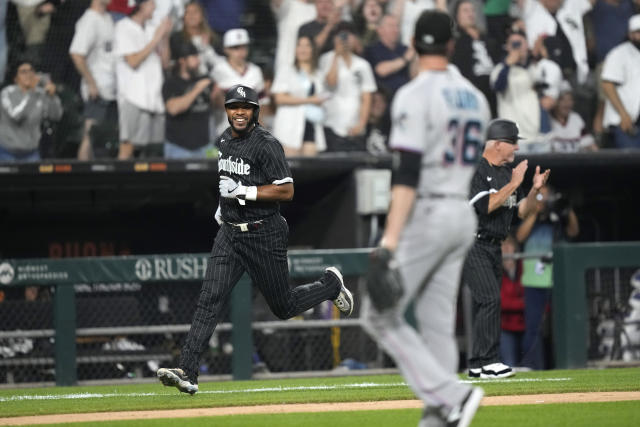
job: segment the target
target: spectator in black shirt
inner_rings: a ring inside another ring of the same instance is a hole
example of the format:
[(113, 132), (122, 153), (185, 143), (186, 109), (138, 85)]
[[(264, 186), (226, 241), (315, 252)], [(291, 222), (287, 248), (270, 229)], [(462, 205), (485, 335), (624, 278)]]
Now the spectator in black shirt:
[(458, 36), (455, 41), (455, 48), (450, 61), (458, 67), (461, 73), (485, 95), (490, 105), (492, 116), (496, 117), (496, 96), (490, 85), (490, 75), (496, 61), (498, 52), (494, 45), (479, 30), (476, 25), (476, 14), (473, 3), (469, 0), (460, 0), (456, 5), (453, 12), (453, 17), (456, 22), (458, 30)]
[(319, 55), (333, 49), (333, 39), (337, 32), (337, 26), (340, 21), (341, 15), (341, 9), (335, 6), (333, 0), (316, 0), (316, 18), (312, 21), (306, 23), (301, 26), (298, 31), (298, 38), (305, 36), (312, 38), (318, 48)]
[(475, 242), (468, 254), (463, 269), (463, 279), (469, 287), (472, 297), (473, 327), (473, 342), (469, 360), (469, 378), (502, 378), (514, 375), (512, 368), (502, 363), (499, 358), (499, 350), (501, 323), (501, 305), (500, 296), (502, 273), (501, 244), (508, 234), (515, 209), (520, 218), (526, 218), (536, 207), (536, 196), (547, 181), (550, 171), (541, 172), (538, 165), (533, 178), (533, 185), (525, 199), (520, 187), (529, 163), (524, 159), (514, 169), (507, 164), (514, 161), (519, 139), (517, 126), (514, 122), (503, 119), (496, 119), (489, 124), (484, 152), (471, 184), (470, 203), (474, 208), (478, 217), (478, 229)]
[(169, 158), (204, 158), (209, 145), (209, 118), (211, 99), (215, 94), (216, 89), (212, 90), (213, 81), (208, 77), (203, 77), (199, 75), (200, 62), (197, 49), (190, 41), (184, 41), (174, 47), (175, 73), (163, 83), (162, 93), (167, 113), (166, 120), (166, 139), (164, 147), (164, 157)]

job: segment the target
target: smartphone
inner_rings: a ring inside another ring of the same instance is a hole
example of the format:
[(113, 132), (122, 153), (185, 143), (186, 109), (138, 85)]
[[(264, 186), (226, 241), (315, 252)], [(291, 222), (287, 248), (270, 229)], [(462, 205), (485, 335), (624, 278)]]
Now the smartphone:
[(51, 81), (51, 78), (49, 73), (38, 73), (39, 79), (37, 85), (38, 87), (43, 88)]

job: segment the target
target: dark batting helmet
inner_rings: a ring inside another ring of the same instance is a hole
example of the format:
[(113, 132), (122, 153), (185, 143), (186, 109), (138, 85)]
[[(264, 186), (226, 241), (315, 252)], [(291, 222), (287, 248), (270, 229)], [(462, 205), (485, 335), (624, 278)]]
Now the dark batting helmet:
[(235, 85), (228, 90), (225, 95), (225, 106), (229, 104), (236, 103), (245, 103), (250, 104), (254, 106), (254, 112), (253, 119), (257, 124), (260, 109), (259, 102), (259, 98), (257, 92), (249, 86), (241, 85)]

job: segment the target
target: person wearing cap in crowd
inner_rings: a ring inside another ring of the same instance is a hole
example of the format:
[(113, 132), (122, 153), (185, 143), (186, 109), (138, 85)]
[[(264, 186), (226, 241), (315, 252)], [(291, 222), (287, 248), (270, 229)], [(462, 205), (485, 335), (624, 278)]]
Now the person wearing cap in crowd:
[(118, 95), (119, 137), (120, 141), (118, 159), (129, 159), (135, 156), (157, 156), (161, 158), (165, 133), (164, 103), (162, 97), (163, 69), (169, 62), (169, 53), (168, 38), (172, 28), (172, 20), (167, 17), (153, 31), (147, 24), (151, 18), (155, 7), (155, 0), (135, 0), (136, 5), (129, 16), (118, 21), (115, 27), (114, 44)]
[[(218, 62), (212, 71), (211, 75), (215, 83), (222, 89), (223, 93), (231, 87), (240, 84), (250, 87), (258, 93), (260, 98), (262, 98), (265, 86), (263, 74), (259, 66), (248, 61), (250, 40), (248, 30), (241, 28), (235, 28), (227, 31), (223, 37), (223, 46), (226, 59)], [(217, 125), (217, 133), (220, 134), (227, 128), (225, 114), (224, 101), (222, 96), (216, 98), (215, 109), (216, 107), (215, 116)]]
[(205, 350), (219, 320), (219, 314), (239, 279), (246, 272), (265, 298), (273, 313), (280, 319), (288, 319), (305, 311), (326, 300), (332, 300), (341, 312), (350, 315), (353, 310), (353, 296), (344, 284), (341, 272), (335, 267), (328, 267), (321, 276), (312, 283), (290, 288), (287, 252), (288, 238), (288, 224), (279, 211), (279, 203), (292, 200), (294, 192), (293, 180), (281, 143), (258, 123), (260, 109), (257, 92), (246, 85), (235, 85), (225, 93), (225, 105), (229, 126), (218, 139), (219, 157), (218, 163), (220, 202), (215, 217), (220, 227), (215, 239), (193, 320), (182, 351), (178, 368), (162, 368), (157, 371), (158, 378), (165, 386), (173, 386), (182, 392), (193, 394), (198, 391), (198, 370), (200, 357)]
[[(475, 216), (467, 201), (469, 186), (480, 152), (483, 134), (490, 119), (490, 109), (485, 97), (447, 60), (453, 48), (453, 21), (446, 13), (439, 11), (425, 11), (416, 22), (413, 46), (418, 55), (419, 75), (398, 90), (392, 104), (392, 126), (389, 144), (394, 156), (391, 193), (391, 204), (380, 246), (373, 251), (372, 259), (390, 259), (389, 270), (397, 270), (403, 293), (395, 303), (387, 303), (387, 297), (376, 298), (376, 289), (384, 289), (386, 284), (368, 280), (369, 298), (364, 302), (361, 316), (366, 330), (394, 360), (414, 393), (425, 405), (419, 427), (452, 426), (466, 427), (471, 422), (483, 396), (482, 388), (461, 383), (457, 375), (458, 351), (455, 334), (456, 305), (462, 266), (476, 226)], [(416, 327), (412, 327), (404, 317), (410, 303), (415, 305)]]
[(640, 148), (640, 28), (640, 14), (636, 14), (629, 19), (628, 28), (628, 41), (624, 42), (611, 50), (605, 59), (601, 76), (602, 86), (606, 99), (603, 121), (604, 128), (609, 129), (612, 135), (615, 148)]
[(508, 235), (515, 210), (520, 218), (525, 218), (536, 209), (536, 197), (548, 179), (551, 170), (540, 172), (540, 167), (536, 166), (531, 188), (526, 197), (520, 187), (528, 166), (528, 160), (522, 160), (513, 168), (509, 165), (514, 161), (520, 137), (517, 123), (504, 119), (496, 119), (490, 122), (487, 132), (485, 147), (472, 181), (469, 195), (470, 203), (478, 216), (478, 227), (473, 245), (467, 255), (463, 269), (463, 282), (469, 287), (472, 298), (473, 327), (472, 334), (472, 347), (469, 353), (469, 377), (491, 379), (508, 377), (515, 374), (514, 370), (500, 361), (499, 356), (501, 317), (500, 287), (502, 275), (502, 264), (501, 243)]
[(165, 82), (162, 91), (166, 112), (166, 138), (164, 146), (164, 158), (204, 158), (209, 145), (209, 117), (211, 100), (219, 90), (218, 86), (214, 87), (211, 77), (201, 75), (199, 71), (200, 62), (198, 49), (187, 39), (178, 44), (174, 44), (172, 55), (175, 61), (174, 72)]

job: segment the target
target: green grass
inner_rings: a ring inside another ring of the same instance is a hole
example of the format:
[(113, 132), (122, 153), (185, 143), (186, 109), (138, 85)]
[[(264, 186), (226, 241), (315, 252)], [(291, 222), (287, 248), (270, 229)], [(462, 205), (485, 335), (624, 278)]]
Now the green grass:
[[(568, 426), (603, 427), (607, 426), (624, 427), (636, 427), (640, 418), (640, 401), (625, 402), (557, 404), (537, 405), (527, 405), (482, 407), (474, 419), (472, 427), (535, 427)], [(296, 427), (300, 426), (329, 427), (342, 426), (347, 427), (376, 426), (413, 427), (417, 424), (421, 411), (416, 409), (410, 410), (391, 410), (340, 412), (260, 415), (244, 415), (192, 418), (179, 420), (173, 419), (144, 420), (91, 423), (73, 423), (74, 427), (94, 426), (101, 427), (173, 427), (181, 421), (190, 427), (211, 426), (240, 427), (254, 426), (267, 427)]]
[[(179, 393), (173, 388), (165, 388), (158, 384), (76, 387), (0, 390), (0, 417), (67, 413), (190, 408), (295, 403), (307, 403), (415, 399), (414, 395), (399, 376), (395, 375), (377, 376), (337, 377), (325, 378), (204, 383), (200, 385), (201, 392), (193, 396)], [(520, 373), (512, 380), (481, 382), (487, 396), (525, 394), (603, 391), (640, 391), (640, 367), (626, 369), (553, 371)], [(70, 395), (78, 395), (73, 400)]]

